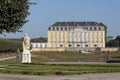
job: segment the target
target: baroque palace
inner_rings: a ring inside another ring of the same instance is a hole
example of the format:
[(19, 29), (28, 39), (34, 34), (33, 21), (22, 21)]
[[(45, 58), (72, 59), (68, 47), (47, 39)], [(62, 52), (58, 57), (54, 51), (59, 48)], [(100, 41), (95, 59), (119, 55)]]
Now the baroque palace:
[(107, 28), (105, 24), (96, 22), (92, 22), (88, 21), (90, 22), (57, 22), (52, 25), (48, 28), (48, 42), (46, 43), (41, 43), (37, 42), (35, 43), (31, 43), (32, 45), (32, 51), (77, 51), (85, 53), (84, 52), (84, 51), (87, 52), (96, 51), (94, 50), (105, 51), (117, 51), (120, 49), (118, 48), (111, 48), (107, 47), (107, 48), (105, 47), (106, 41), (106, 36)]
[(47, 43), (48, 48), (97, 48), (95, 47), (103, 48), (105, 47), (105, 43), (106, 31), (106, 27), (103, 23), (91, 22), (57, 22), (55, 23), (49, 27), (48, 32), (48, 45)]

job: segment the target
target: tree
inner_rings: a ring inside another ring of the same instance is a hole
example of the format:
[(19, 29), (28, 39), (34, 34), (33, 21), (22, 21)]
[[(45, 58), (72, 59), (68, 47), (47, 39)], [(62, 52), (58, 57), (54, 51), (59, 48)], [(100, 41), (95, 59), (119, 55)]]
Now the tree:
[(108, 42), (106, 44), (107, 47), (120, 47), (120, 36), (117, 36), (116, 39), (111, 40)]
[(26, 21), (26, 17), (30, 14), (28, 11), (31, 4), (34, 4), (28, 1), (30, 0), (0, 0), (0, 34), (7, 33), (12, 33), (19, 32), (23, 31), (21, 29), (23, 25), (27, 22), (29, 21), (27, 19)]
[(41, 43), (45, 42), (46, 43), (47, 42), (47, 38), (45, 37), (41, 37), (37, 38), (31, 39), (31, 42), (41, 42)]

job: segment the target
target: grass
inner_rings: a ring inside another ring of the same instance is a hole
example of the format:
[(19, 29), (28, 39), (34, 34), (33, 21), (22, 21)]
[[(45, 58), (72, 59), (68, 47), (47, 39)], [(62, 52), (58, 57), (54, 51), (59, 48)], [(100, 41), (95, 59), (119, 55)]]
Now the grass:
[[(120, 72), (120, 64), (47, 64), (43, 63), (46, 62), (51, 61), (54, 57), (54, 61), (70, 61), (68, 62), (73, 61), (71, 62), (77, 61), (83, 58), (80, 57), (84, 57), (83, 59), (87, 61), (88, 60), (88, 58), (87, 59), (87, 60), (86, 59), (85, 57), (92, 57), (99, 56), (106, 56), (106, 54), (105, 53), (101, 54), (82, 54), (74, 52), (57, 52), (57, 55), (56, 52), (41, 52), (39, 53), (32, 53), (34, 54), (32, 58), (32, 63), (30, 64), (23, 64), (19, 62), (15, 62), (17, 61), (14, 59), (12, 59), (4, 61), (0, 61), (0, 71), (1, 73), (14, 74), (22, 74), (26, 75), (24, 74), (31, 75), (74, 75), (93, 73), (105, 73), (116, 72)], [(114, 54), (112, 54), (110, 55), (116, 56), (115, 52)], [(120, 53), (117, 53), (117, 57), (119, 54)], [(91, 58), (89, 59), (93, 60)]]
[[(39, 53), (35, 53), (34, 52), (35, 56), (37, 56), (37, 57), (33, 57), (33, 62), (41, 61), (42, 62), (47, 62), (45, 61), (50, 62), (52, 61), (53, 62), (80, 62), (78, 61), (85, 62), (97, 62), (95, 61), (100, 62), (106, 62), (107, 57), (107, 53), (103, 52), (102, 53), (90, 54), (82, 54), (78, 52), (37, 52)], [(114, 53), (110, 53), (110, 56), (120, 56), (120, 52), (116, 52)], [(120, 58), (117, 59), (120, 60)]]
[(95, 73), (101, 73), (116, 72), (120, 72), (120, 65), (118, 64), (113, 64), (115, 65), (111, 64), (51, 64), (35, 63), (28, 64), (14, 63), (10, 63), (6, 64), (2, 62), (1, 63), (0, 65), (5, 65), (0, 67), (0, 72), (2, 73), (17, 74), (22, 74), (37, 75), (71, 75), (80, 74)]

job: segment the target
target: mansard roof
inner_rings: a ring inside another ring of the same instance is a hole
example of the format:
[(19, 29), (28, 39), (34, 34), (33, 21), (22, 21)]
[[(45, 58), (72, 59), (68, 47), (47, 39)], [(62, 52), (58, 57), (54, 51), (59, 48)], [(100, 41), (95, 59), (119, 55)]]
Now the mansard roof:
[(57, 22), (52, 25), (53, 26), (104, 26), (104, 24), (103, 23), (91, 22)]

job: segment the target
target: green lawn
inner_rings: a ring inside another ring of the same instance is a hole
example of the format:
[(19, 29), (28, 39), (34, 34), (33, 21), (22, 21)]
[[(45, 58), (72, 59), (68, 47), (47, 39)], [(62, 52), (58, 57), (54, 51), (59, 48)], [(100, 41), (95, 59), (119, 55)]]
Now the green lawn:
[(67, 75), (80, 74), (95, 73), (103, 73), (116, 72), (120, 72), (120, 64), (49, 64), (39, 63), (23, 64), (14, 62), (6, 63), (8, 62), (4, 63), (6, 62), (1, 62), (0, 65), (0, 72), (2, 73), (17, 74), (22, 74), (37, 75)]
[[(36, 57), (33, 57), (33, 62), (38, 62), (36, 61), (45, 62), (47, 61), (52, 62), (50, 61), (55, 62), (77, 62), (81, 61), (82, 62), (106, 62), (108, 54), (107, 56), (107, 52), (103, 52), (94, 54), (82, 54), (78, 52), (37, 52), (39, 53), (34, 53), (35, 55), (34, 56)], [(120, 57), (120, 52), (113, 52), (115, 53), (111, 52), (110, 55), (111, 57), (115, 56)], [(120, 60), (120, 58), (116, 58), (115, 59), (119, 60)], [(114, 58), (111, 58), (113, 59), (114, 59)]]
[[(37, 75), (71, 75), (80, 74), (97, 73), (103, 73), (116, 72), (120, 72), (120, 64), (46, 64), (43, 62), (52, 61), (53, 61), (54, 58), (54, 61), (70, 61), (68, 62), (72, 61), (72, 62), (80, 60), (80, 57), (84, 57), (85, 59), (82, 60), (86, 60), (86, 58), (85, 57), (103, 56), (106, 56), (106, 54), (102, 53), (104, 54), (82, 54), (74, 52), (56, 52), (58, 53), (54, 52), (41, 52), (39, 53), (33, 53), (32, 58), (32, 63), (30, 64), (23, 64), (19, 62), (15, 62), (17, 61), (14, 59), (4, 61), (0, 61), (0, 71), (1, 73), (14, 74), (20, 74)], [(113, 53), (115, 54), (111, 54), (115, 56), (117, 54)], [(118, 54), (119, 56), (119, 53)], [(87, 59), (88, 61), (88, 58)]]

